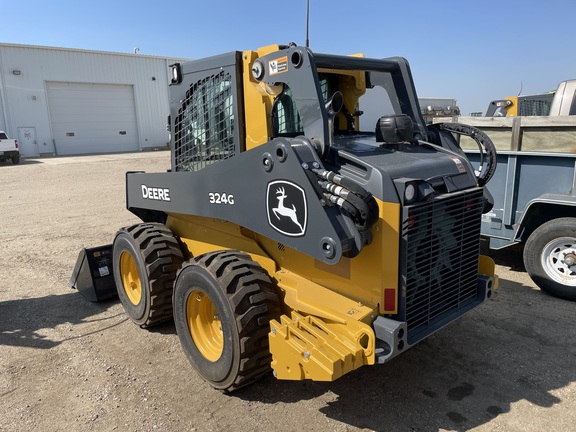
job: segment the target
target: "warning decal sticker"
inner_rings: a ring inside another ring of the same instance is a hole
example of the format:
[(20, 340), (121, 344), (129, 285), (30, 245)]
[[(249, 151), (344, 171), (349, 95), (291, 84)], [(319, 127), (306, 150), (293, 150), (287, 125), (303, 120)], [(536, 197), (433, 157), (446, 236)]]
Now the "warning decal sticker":
[(269, 75), (273, 75), (285, 72), (289, 71), (288, 70), (288, 60), (287, 56), (285, 56), (280, 58), (272, 60), (269, 61)]
[(456, 164), (457, 168), (460, 173), (465, 173), (466, 171), (466, 169), (464, 165), (460, 159), (456, 157), (450, 157), (451, 160)]

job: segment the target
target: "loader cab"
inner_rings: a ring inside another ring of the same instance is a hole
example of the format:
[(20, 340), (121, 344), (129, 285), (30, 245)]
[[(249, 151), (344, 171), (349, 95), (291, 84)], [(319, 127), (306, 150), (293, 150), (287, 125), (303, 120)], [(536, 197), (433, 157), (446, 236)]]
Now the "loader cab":
[[(297, 46), (281, 47), (276, 46), (254, 52), (244, 52), (244, 89), (246, 124), (246, 148), (250, 149), (266, 142), (272, 138), (285, 135), (300, 135), (323, 142), (328, 147), (331, 136), (354, 135), (362, 132), (374, 134), (377, 121), (381, 116), (404, 114), (410, 117), (414, 125), (415, 138), (426, 139), (426, 128), (421, 115), (407, 60), (399, 57), (384, 59), (370, 59), (359, 56), (339, 56), (314, 53), (306, 48)], [(325, 106), (336, 92), (341, 92), (343, 101), (342, 108), (333, 119)]]
[[(319, 67), (317, 71), (317, 90), (320, 95), (320, 105), (325, 108), (323, 114), (328, 120), (325, 125), (332, 140), (331, 146), (343, 138), (349, 139), (355, 136), (362, 136), (373, 140), (376, 146), (375, 127), (382, 116), (405, 114), (409, 116), (416, 132), (414, 138), (421, 139), (425, 136), (424, 122), (411, 100), (412, 92), (407, 71), (407, 64), (403, 64), (403, 59), (396, 59), (399, 71), (384, 70), (389, 66), (384, 59), (380, 66), (377, 61), (360, 58), (346, 58), (342, 69)], [(272, 128), (271, 137), (287, 136), (292, 137), (300, 135), (313, 136), (307, 133), (302, 122), (302, 112), (307, 109), (305, 100), (298, 100), (294, 88), (300, 84), (296, 78), (280, 84), (283, 90), (274, 99), (270, 115)], [(326, 107), (337, 92), (341, 93), (342, 97), (341, 107), (332, 120)]]
[[(426, 139), (426, 127), (420, 112), (407, 60), (399, 57), (378, 60), (365, 58), (315, 54), (306, 48), (297, 46), (282, 47), (270, 46), (256, 51), (234, 52), (206, 59), (173, 65), (173, 76), (170, 88), (172, 152), (172, 171), (196, 171), (263, 144), (276, 137), (304, 136), (318, 143), (326, 150), (342, 137), (366, 135), (375, 143), (375, 125), (382, 116), (404, 114), (411, 119), (415, 139)], [(341, 109), (330, 114), (328, 104), (338, 91), (342, 96)]]
[(546, 116), (550, 115), (550, 110), (554, 97), (554, 93), (545, 93), (545, 94), (525, 96), (518, 96), (508, 97), (502, 100), (495, 100), (490, 102), (486, 112), (486, 117), (504, 117), (527, 116)]

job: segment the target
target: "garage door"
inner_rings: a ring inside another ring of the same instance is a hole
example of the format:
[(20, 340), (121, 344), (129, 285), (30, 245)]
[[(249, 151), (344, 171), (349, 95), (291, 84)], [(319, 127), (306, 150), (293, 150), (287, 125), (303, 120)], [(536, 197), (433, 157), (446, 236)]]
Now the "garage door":
[(58, 155), (139, 151), (133, 85), (119, 85), (47, 82), (47, 90), (52, 132)]

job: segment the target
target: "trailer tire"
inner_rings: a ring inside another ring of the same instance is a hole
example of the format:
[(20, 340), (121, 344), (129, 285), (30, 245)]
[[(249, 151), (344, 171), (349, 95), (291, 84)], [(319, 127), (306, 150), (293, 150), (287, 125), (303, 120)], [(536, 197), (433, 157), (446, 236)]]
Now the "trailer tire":
[(172, 299), (173, 283), (177, 272), (184, 260), (178, 242), (169, 229), (162, 224), (156, 223), (143, 223), (120, 229), (116, 235), (113, 247), (113, 264), (114, 274), (118, 295), (127, 314), (133, 322), (142, 327), (149, 327), (170, 320), (172, 316)]
[(576, 218), (565, 217), (551, 220), (543, 224), (532, 233), (525, 245), (523, 256), (525, 267), (532, 280), (544, 291), (553, 296), (568, 300), (576, 301)]
[(278, 297), (274, 291), (271, 280), (261, 267), (246, 254), (238, 251), (218, 251), (202, 255), (186, 263), (178, 273), (175, 283), (173, 302), (175, 326), (184, 352), (195, 369), (214, 388), (228, 392), (252, 383), (270, 371), (271, 356), (268, 345), (269, 321), (278, 317), (280, 310)]

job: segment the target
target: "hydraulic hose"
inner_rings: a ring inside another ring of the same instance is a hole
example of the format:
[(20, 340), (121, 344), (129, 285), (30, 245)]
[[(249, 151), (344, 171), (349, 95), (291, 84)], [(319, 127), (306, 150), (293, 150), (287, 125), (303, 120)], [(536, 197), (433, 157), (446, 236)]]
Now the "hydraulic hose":
[(326, 181), (318, 181), (321, 187), (332, 194), (342, 198), (346, 202), (355, 208), (359, 214), (359, 218), (362, 222), (360, 225), (362, 229), (366, 229), (367, 222), (371, 219), (370, 209), (366, 201), (361, 198), (342, 186)]
[[(336, 195), (332, 194), (328, 192), (324, 192), (324, 197), (330, 202), (340, 207), (348, 212), (351, 216), (354, 221), (362, 220), (359, 210), (348, 201)], [(357, 227), (360, 228), (356, 222)]]
[(364, 199), (370, 198), (371, 194), (359, 185), (353, 181), (349, 179), (335, 173), (331, 171), (318, 169), (311, 170), (321, 177), (332, 182), (344, 187), (350, 191), (360, 196)]
[[(319, 180), (319, 185), (331, 195), (339, 197), (344, 201), (335, 200), (331, 198), (330, 201), (344, 208), (352, 215), (359, 230), (364, 231), (370, 229), (373, 224), (377, 221), (379, 212), (378, 206), (373, 196), (360, 185), (349, 179), (330, 171), (322, 169), (314, 169), (312, 170), (319, 178), (325, 180)], [(351, 206), (354, 210), (350, 211), (347, 206)], [(338, 204), (342, 202), (347, 204)]]
[(444, 130), (462, 135), (468, 136), (475, 141), (480, 151), (480, 167), (477, 179), (479, 185), (484, 186), (492, 177), (496, 169), (497, 163), (497, 154), (496, 149), (491, 139), (480, 129), (468, 125), (457, 123), (438, 123), (440, 124), (430, 125), (440, 130)]

